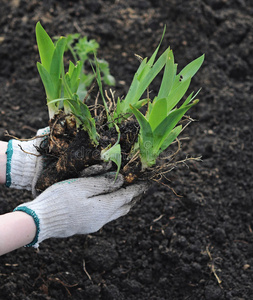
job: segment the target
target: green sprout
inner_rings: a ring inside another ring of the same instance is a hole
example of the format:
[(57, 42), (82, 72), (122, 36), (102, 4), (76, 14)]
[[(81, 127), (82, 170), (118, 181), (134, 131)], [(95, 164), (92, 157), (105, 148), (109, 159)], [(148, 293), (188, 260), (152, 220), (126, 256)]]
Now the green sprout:
[(106, 162), (110, 161), (114, 162), (117, 166), (117, 170), (115, 178), (116, 181), (116, 179), (120, 170), (121, 164), (121, 147), (119, 143), (120, 139), (120, 132), (119, 128), (115, 123), (116, 130), (118, 133), (118, 138), (116, 142), (112, 147), (110, 143), (110, 145), (101, 151), (101, 159), (105, 161)]
[[(99, 46), (95, 40), (88, 41), (87, 37), (81, 38), (79, 34), (67, 35), (67, 37), (58, 37), (55, 45), (52, 40), (39, 22), (36, 24), (36, 37), (41, 61), (36, 64), (46, 92), (49, 115), (50, 120), (62, 108), (66, 114), (72, 113), (76, 118), (76, 123), (77, 127), (81, 127), (87, 131), (92, 142), (96, 145), (98, 144), (98, 136), (94, 119), (91, 114), (87, 105), (82, 101), (87, 93), (87, 89), (95, 77), (95, 74), (87, 74), (83, 68), (91, 53), (95, 53)], [(110, 75), (108, 63), (103, 60), (96, 60), (104, 75), (100, 80), (104, 79), (106, 83), (111, 85), (115, 83), (114, 78)], [(65, 74), (64, 67), (64, 53), (69, 50), (72, 54), (75, 62), (69, 61), (68, 71)], [(72, 45), (77, 38), (75, 46)]]
[(49, 117), (52, 118), (59, 108), (59, 102), (51, 102), (56, 99), (61, 98), (62, 88), (62, 80), (61, 76), (62, 72), (63, 56), (66, 44), (66, 38), (62, 37), (57, 41), (56, 46), (48, 35), (39, 22), (38, 22), (36, 26), (36, 36), (37, 42), (41, 63), (38, 62), (37, 65), (38, 70), (46, 91), (47, 101), (49, 112)]
[(140, 150), (140, 157), (142, 164), (142, 170), (155, 164), (158, 156), (175, 140), (182, 130), (182, 125), (176, 126), (187, 111), (193, 106), (198, 103), (198, 100), (194, 100), (197, 94), (193, 96), (192, 92), (178, 109), (176, 106), (185, 94), (190, 84), (191, 79), (202, 65), (204, 58), (204, 54), (189, 64), (176, 76), (177, 65), (174, 62), (174, 58), (172, 50), (167, 50), (164, 52), (166, 55), (166, 59), (163, 78), (161, 84), (158, 94), (153, 101), (149, 100), (146, 116), (143, 115), (137, 108), (130, 104), (130, 108), (138, 121), (140, 126), (139, 138), (134, 148)]

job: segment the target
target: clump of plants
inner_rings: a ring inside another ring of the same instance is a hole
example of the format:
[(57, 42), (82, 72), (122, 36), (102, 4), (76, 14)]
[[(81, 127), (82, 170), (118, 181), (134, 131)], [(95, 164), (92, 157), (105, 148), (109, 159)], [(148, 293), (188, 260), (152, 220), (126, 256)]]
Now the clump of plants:
[[(190, 63), (177, 74), (177, 64), (175, 64), (172, 50), (168, 48), (157, 58), (161, 42), (150, 58), (142, 59), (140, 65), (135, 74), (126, 97), (115, 99), (113, 93), (109, 96), (103, 89), (102, 83), (105, 78), (112, 80), (108, 66), (103, 70), (103, 64), (94, 56), (91, 65), (93, 72), (92, 79), (96, 79), (101, 101), (96, 98), (93, 105), (87, 106), (87, 100), (88, 94), (84, 95), (85, 78), (83, 77), (84, 57), (75, 54), (80, 47), (80, 41), (77, 47), (72, 47), (74, 39), (78, 40), (79, 36), (60, 37), (55, 44), (39, 22), (36, 27), (36, 36), (41, 63), (36, 64), (45, 89), (49, 114), (49, 123), (50, 131), (46, 142), (39, 148), (47, 164), (37, 183), (36, 188), (39, 193), (54, 183), (69, 178), (78, 177), (88, 168), (95, 165), (106, 166), (106, 170), (115, 171), (115, 179), (119, 172), (125, 177), (125, 184), (130, 184), (140, 179), (151, 179), (169, 170), (174, 154), (169, 155), (162, 163), (158, 163), (159, 158), (178, 137), (184, 127), (184, 119), (187, 123), (190, 118), (184, 117), (186, 112), (198, 102), (194, 93), (185, 96), (192, 78), (200, 68), (204, 59), (204, 54)], [(151, 99), (148, 91), (151, 83), (163, 71), (159, 92)], [(74, 60), (69, 62), (68, 67), (64, 63), (64, 54), (67, 49), (71, 50)], [(87, 50), (84, 46), (83, 51)]]

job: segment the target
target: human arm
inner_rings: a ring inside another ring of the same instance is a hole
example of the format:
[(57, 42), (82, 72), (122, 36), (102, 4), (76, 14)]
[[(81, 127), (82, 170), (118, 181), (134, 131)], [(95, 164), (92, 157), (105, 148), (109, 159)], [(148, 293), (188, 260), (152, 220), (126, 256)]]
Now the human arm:
[(19, 248), (28, 244), (32, 242), (35, 236), (36, 232), (36, 226), (33, 218), (29, 215), (20, 211), (16, 211), (18, 212), (13, 212), (7, 213), (3, 215), (0, 215), (0, 255), (2, 255)]
[(0, 141), (0, 184), (5, 184), (6, 182), (6, 168), (7, 156), (6, 152), (7, 150), (8, 142), (2, 141)]
[[(34, 239), (36, 231), (36, 227), (33, 218), (29, 215), (23, 212), (10, 212), (0, 216), (0, 255), (7, 253), (23, 246), (30, 243)], [(6, 180), (6, 165), (7, 157), (6, 153), (8, 142), (0, 141), (0, 184), (5, 184)]]
[[(146, 183), (135, 184), (127, 187), (122, 187), (124, 181), (123, 176), (119, 174), (118, 179), (114, 182), (115, 174), (108, 173), (101, 176), (73, 179), (57, 183), (46, 190), (34, 200), (30, 202), (24, 203), (17, 207), (14, 212), (6, 215), (0, 216), (0, 255), (24, 245), (38, 247), (40, 242), (46, 239), (54, 237), (62, 238), (71, 236), (77, 234), (89, 234), (97, 231), (107, 223), (120, 217), (128, 213), (131, 208), (140, 196), (147, 188)], [(10, 227), (5, 234), (6, 225), (5, 220)], [(19, 223), (23, 220), (24, 222), (23, 226)], [(20, 221), (21, 216), (15, 213), (23, 214)]]

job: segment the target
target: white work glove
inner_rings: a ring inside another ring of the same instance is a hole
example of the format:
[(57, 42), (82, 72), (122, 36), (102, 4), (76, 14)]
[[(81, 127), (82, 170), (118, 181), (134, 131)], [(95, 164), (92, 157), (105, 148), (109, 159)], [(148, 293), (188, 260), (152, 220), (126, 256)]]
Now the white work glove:
[(41, 143), (45, 137), (49, 132), (49, 127), (47, 127), (37, 131), (38, 138), (33, 139), (28, 141), (21, 141), (13, 139), (8, 142), (7, 152), (6, 177), (6, 186), (11, 188), (31, 190), (35, 184), (39, 175), (42, 170), (42, 157), (38, 156), (39, 154), (36, 148), (40, 146)]
[(107, 173), (101, 176), (73, 179), (67, 180), (53, 185), (47, 189), (34, 200), (23, 204), (17, 207), (14, 211), (22, 211), (27, 213), (33, 217), (37, 228), (36, 236), (31, 244), (27, 245), (37, 248), (42, 241), (49, 238), (63, 238), (78, 234), (89, 234), (97, 231), (107, 223), (120, 217), (128, 213), (130, 209), (140, 196), (147, 188), (147, 183), (142, 183), (136, 184), (122, 188), (124, 180), (120, 173), (115, 183), (115, 174)]

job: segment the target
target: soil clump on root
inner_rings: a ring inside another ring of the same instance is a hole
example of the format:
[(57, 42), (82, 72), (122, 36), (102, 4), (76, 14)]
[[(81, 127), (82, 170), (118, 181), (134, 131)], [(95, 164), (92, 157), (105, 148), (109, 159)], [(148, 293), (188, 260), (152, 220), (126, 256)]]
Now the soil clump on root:
[[(98, 145), (94, 145), (90, 139), (88, 133), (82, 129), (76, 129), (76, 123), (73, 115), (66, 115), (62, 110), (49, 121), (50, 133), (47, 139), (42, 142), (38, 150), (42, 156), (46, 166), (43, 170), (36, 184), (36, 191), (41, 192), (53, 184), (60, 181), (72, 178), (77, 178), (82, 176), (82, 171), (91, 166), (96, 165), (103, 165), (104, 163), (101, 158), (101, 151), (110, 145), (113, 146), (116, 142), (118, 138), (118, 133), (114, 127), (109, 129), (106, 124), (99, 127), (98, 131), (100, 136)], [(120, 143), (122, 151), (122, 157), (121, 172), (125, 178), (125, 183), (129, 184), (136, 180), (139, 176), (141, 168), (141, 164), (138, 157), (133, 160), (129, 160), (129, 155), (134, 144), (137, 140), (139, 129), (138, 123), (134, 120), (128, 120), (119, 126), (120, 132)], [(116, 167), (113, 163), (110, 168), (101, 168), (101, 170), (112, 171), (116, 171)]]

